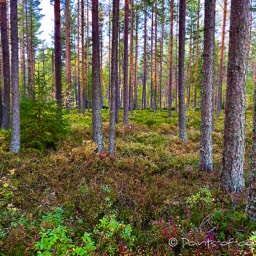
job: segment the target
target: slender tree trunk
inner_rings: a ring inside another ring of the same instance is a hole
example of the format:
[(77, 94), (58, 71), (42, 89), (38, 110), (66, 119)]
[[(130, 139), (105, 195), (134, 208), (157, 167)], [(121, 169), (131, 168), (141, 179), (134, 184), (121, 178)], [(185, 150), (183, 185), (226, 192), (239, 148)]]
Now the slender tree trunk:
[(21, 37), (21, 75), (22, 77), (21, 82), (22, 80), (23, 95), (25, 98), (26, 94), (26, 70), (25, 53), (25, 14), (25, 0), (22, 0), (22, 4), (21, 19), (22, 39)]
[(1, 39), (0, 42), (0, 129), (2, 125), (3, 113), (3, 100), (2, 95), (3, 79), (3, 61), (2, 46)]
[(202, 99), (201, 126), (201, 130), (200, 143), (201, 141), (200, 150), (200, 166), (202, 171), (212, 171), (213, 167), (212, 156), (212, 115), (213, 101), (214, 69), (214, 58), (215, 20), (215, 14), (216, 0), (205, 0), (205, 7), (204, 30), (204, 41), (203, 64), (203, 72), (202, 95)]
[(134, 44), (133, 42), (134, 38), (134, 18), (133, 1), (134, 0), (130, 0), (130, 68), (129, 85), (129, 109), (132, 115), (133, 107), (133, 96), (134, 78), (134, 48), (133, 50)]
[(196, 110), (197, 106), (197, 94), (198, 78), (199, 61), (199, 34), (200, 18), (200, 0), (198, 0), (198, 6), (197, 19), (197, 23), (196, 40), (196, 59), (195, 74), (194, 91), (194, 110)]
[(62, 107), (62, 94), (61, 75), (61, 35), (60, 16), (60, 0), (55, 0), (54, 3), (54, 39), (55, 59), (55, 79), (56, 93), (56, 97), (57, 103), (60, 108)]
[[(86, 39), (87, 37), (86, 44), (86, 61), (85, 65), (86, 75), (85, 92), (87, 87), (87, 100), (85, 96), (85, 106), (87, 103), (87, 108), (89, 112), (90, 106), (90, 89), (89, 74), (90, 70), (89, 65), (89, 52), (90, 48), (89, 39), (89, 1), (87, 0), (87, 7), (86, 24)], [(101, 107), (102, 105), (102, 91), (100, 87), (100, 95)], [(101, 88), (101, 84), (100, 82), (100, 86)], [(100, 76), (101, 78), (101, 73)]]
[(84, 8), (84, 0), (81, 0), (81, 51), (82, 59), (81, 57), (82, 63), (81, 81), (82, 83), (82, 113), (84, 113), (86, 105), (85, 94), (85, 71), (86, 73), (85, 66), (85, 44), (84, 40), (85, 36), (84, 30), (85, 28), (85, 24), (84, 19), (85, 21)]
[(81, 88), (80, 71), (80, 0), (78, 0), (78, 7), (77, 24), (78, 33), (77, 36), (77, 93), (78, 109), (78, 113), (81, 113)]
[(250, 173), (249, 186), (248, 199), (247, 206), (247, 210), (250, 220), (255, 221), (256, 219), (256, 63), (254, 66), (254, 85), (255, 83), (254, 90), (254, 107), (253, 124), (252, 143), (251, 155), (250, 156), (251, 161), (250, 166)]
[[(115, 142), (115, 125), (116, 97), (116, 85), (118, 82), (118, 46), (119, 16), (119, 0), (113, 0), (113, 6), (112, 35), (112, 45), (111, 74), (111, 101), (110, 118), (109, 139), (109, 153), (114, 156)], [(127, 41), (128, 43), (128, 39), (127, 37)], [(125, 64), (124, 67), (125, 69)]]
[(176, 89), (175, 98), (176, 98), (175, 107), (176, 112), (178, 112), (178, 105), (179, 99), (178, 95), (179, 85), (178, 76), (179, 66), (178, 62), (179, 62), (179, 31), (179, 5), (177, 5), (177, 17), (176, 34), (176, 53), (175, 74), (175, 81), (176, 81), (175, 85)]
[(219, 77), (218, 91), (217, 102), (217, 116), (219, 117), (221, 112), (222, 106), (222, 91), (223, 73), (223, 68), (224, 56), (225, 42), (226, 26), (227, 8), (227, 0), (224, 0), (223, 18), (222, 30), (221, 43), (221, 51), (220, 60)]
[(134, 94), (133, 101), (133, 107), (136, 111), (138, 108), (138, 41), (139, 43), (138, 35), (138, 31), (139, 15), (140, 14), (136, 13), (136, 22), (135, 33), (136, 39), (135, 56), (135, 63), (134, 80), (134, 89), (133, 96)]
[(102, 121), (101, 109), (100, 84), (100, 56), (99, 33), (99, 25), (98, 4), (98, 0), (92, 0), (92, 43), (93, 47), (92, 66), (92, 81), (93, 85), (92, 90), (92, 118), (93, 134), (93, 138), (98, 147), (96, 152), (103, 152), (104, 148), (103, 144)]
[(170, 31), (169, 48), (169, 61), (168, 78), (168, 113), (168, 117), (171, 118), (172, 98), (172, 78), (173, 66), (172, 62), (173, 56), (173, 32), (174, 14), (174, 0), (171, 0), (171, 4), (170, 8), (171, 8), (170, 14), (171, 12), (170, 19)]
[(142, 101), (142, 109), (146, 109), (147, 105), (146, 93), (147, 83), (147, 10), (145, 6), (144, 13), (144, 47), (143, 64), (143, 84)]
[(150, 109), (154, 108), (153, 107), (153, 49), (154, 45), (153, 47), (154, 41), (154, 7), (152, 7), (152, 11), (151, 20), (152, 20), (151, 27), (151, 41), (150, 58), (150, 81), (151, 79), (150, 84)]
[[(161, 111), (162, 109), (162, 81), (163, 65), (163, 52), (164, 36), (164, 16), (162, 13), (161, 22), (161, 34), (160, 51), (160, 65), (159, 82), (159, 107)], [(164, 14), (164, 0), (162, 3), (162, 11)]]
[(179, 13), (179, 75), (178, 79), (179, 83), (178, 82), (179, 100), (179, 137), (181, 141), (185, 141), (187, 140), (186, 131), (186, 119), (185, 100), (185, 96), (184, 75), (184, 68), (185, 48), (185, 28), (186, 8), (186, 0), (180, 0)]
[(0, 10), (1, 16), (0, 14), (1, 34), (1, 40), (3, 59), (3, 72), (4, 84), (4, 88), (3, 115), (2, 124), (1, 128), (4, 129), (8, 129), (10, 125), (10, 70), (9, 49), (9, 42), (8, 38), (7, 21), (7, 9), (6, 0), (1, 0), (0, 3)]
[(17, 0), (12, 0), (10, 1), (11, 23), (11, 63), (12, 83), (12, 131), (10, 148), (10, 152), (19, 152), (20, 150), (20, 114), (19, 91), (19, 75), (18, 52), (18, 25), (17, 4)]
[(191, 19), (190, 39), (189, 48), (189, 58), (187, 70), (187, 108), (188, 110), (190, 106), (190, 102), (191, 86), (191, 75), (192, 59), (192, 45), (193, 29), (193, 25), (192, 25), (193, 23)]
[(244, 187), (244, 177), (243, 173), (244, 161), (245, 139), (245, 96), (247, 53), (248, 43), (249, 29), (249, 0), (239, 0), (241, 1), (231, 0), (231, 6), (229, 52), (227, 79), (227, 91), (226, 95), (225, 118), (224, 141), (222, 167), (221, 176), (221, 180), (225, 189), (230, 192), (240, 193)]
[(154, 112), (156, 112), (157, 108), (157, 88), (158, 84), (157, 67), (157, 62), (158, 64), (157, 55), (157, 39), (158, 41), (157, 34), (157, 0), (156, 0), (155, 5), (155, 44), (154, 61)]
[(65, 11), (66, 29), (65, 33), (66, 47), (66, 96), (67, 100), (66, 101), (66, 105), (67, 109), (71, 109), (71, 104), (70, 106), (71, 100), (71, 58), (70, 53), (71, 55), (70, 48), (70, 23), (69, 4), (69, 0), (66, 0), (65, 5)]
[[(129, 103), (128, 84), (128, 36), (129, 10), (129, 1), (127, 0), (125, 0), (125, 8), (124, 27), (124, 70), (124, 94), (123, 99), (124, 103), (123, 121), (125, 125), (128, 125), (128, 119)], [(112, 35), (112, 39), (113, 41), (113, 37)], [(112, 42), (112, 46), (113, 48), (113, 44)], [(113, 71), (113, 66), (112, 69)]]
[(56, 95), (55, 97), (55, 62), (54, 51), (52, 51), (51, 56), (51, 76), (52, 80), (51, 78), (52, 82), (52, 94), (51, 92), (52, 99), (55, 99)]

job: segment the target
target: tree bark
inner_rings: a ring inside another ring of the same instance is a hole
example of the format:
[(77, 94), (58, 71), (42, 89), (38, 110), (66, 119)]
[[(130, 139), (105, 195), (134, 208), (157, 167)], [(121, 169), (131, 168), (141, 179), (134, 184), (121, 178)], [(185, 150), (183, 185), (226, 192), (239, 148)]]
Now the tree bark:
[(134, 80), (134, 90), (133, 95), (134, 93), (133, 106), (133, 107), (136, 111), (138, 108), (138, 46), (139, 40), (138, 36), (139, 30), (139, 15), (140, 14), (136, 13), (136, 25), (135, 30), (136, 38), (135, 55), (135, 63)]
[(70, 19), (69, 8), (70, 8), (69, 4), (69, 0), (66, 0), (65, 5), (65, 16), (66, 24), (65, 28), (66, 28), (65, 34), (66, 48), (66, 99), (66, 105), (67, 109), (71, 109), (71, 69), (71, 58), (70, 53), (71, 55), (70, 48)]
[(103, 144), (102, 121), (101, 109), (100, 84), (100, 56), (99, 33), (99, 27), (98, 4), (98, 0), (92, 0), (92, 43), (93, 47), (92, 66), (92, 85), (93, 83), (92, 90), (92, 118), (93, 134), (93, 138), (98, 147), (96, 152), (103, 152), (104, 148)]
[(212, 119), (213, 97), (214, 73), (214, 58), (215, 20), (215, 14), (216, 0), (205, 0), (205, 7), (204, 30), (204, 41), (203, 64), (203, 71), (202, 94), (202, 98), (201, 123), (200, 146), (200, 167), (202, 171), (212, 171), (213, 167), (212, 156), (212, 125), (213, 117)]
[(134, 78), (134, 41), (133, 43), (134, 37), (134, 15), (133, 4), (133, 0), (130, 0), (130, 68), (129, 85), (129, 109), (132, 115), (133, 107), (133, 96)]
[(6, 0), (1, 0), (0, 3), (0, 10), (1, 16), (0, 14), (1, 30), (1, 40), (3, 59), (3, 70), (4, 86), (3, 99), (4, 97), (3, 104), (3, 116), (1, 129), (9, 129), (10, 123), (10, 69), (9, 48), (9, 41), (8, 37), (7, 20), (7, 9)]
[[(118, 44), (119, 22), (119, 0), (113, 0), (113, 9), (112, 30), (112, 45), (111, 72), (111, 99), (110, 118), (109, 139), (109, 154), (114, 155), (115, 143), (115, 125), (116, 97), (116, 85), (118, 82)], [(127, 38), (127, 43), (128, 41), (128, 36)]]
[(225, 118), (224, 141), (223, 155), (221, 176), (221, 180), (225, 189), (230, 192), (240, 193), (244, 187), (244, 178), (243, 174), (245, 142), (245, 96), (247, 53), (248, 44), (246, 43), (249, 35), (249, 0), (239, 0), (241, 1), (232, 0), (231, 3), (230, 31), (229, 52), (228, 62), (227, 83), (226, 103), (225, 110)]
[(199, 34), (200, 18), (200, 0), (198, 0), (198, 6), (197, 19), (197, 23), (196, 40), (196, 59), (195, 74), (194, 91), (194, 110), (196, 110), (197, 106), (197, 94), (198, 78), (199, 61)]
[(17, 0), (10, 0), (11, 24), (11, 58), (12, 88), (12, 131), (10, 148), (10, 152), (19, 152), (20, 150), (20, 114), (19, 91), (19, 75), (18, 52), (18, 25), (17, 4)]
[(255, 221), (256, 219), (256, 65), (255, 63), (254, 70), (254, 82), (255, 86), (254, 93), (254, 106), (253, 125), (252, 142), (252, 146), (250, 158), (251, 161), (250, 166), (250, 171), (249, 188), (248, 195), (247, 210), (250, 220)]
[(179, 74), (178, 78), (179, 106), (179, 137), (181, 141), (185, 141), (187, 140), (186, 129), (186, 123), (185, 96), (184, 75), (184, 68), (185, 48), (185, 28), (186, 8), (186, 0), (180, 0), (179, 13)]
[(146, 92), (147, 85), (146, 87), (147, 81), (147, 10), (145, 6), (144, 8), (144, 42), (143, 65), (143, 84), (142, 101), (142, 109), (146, 109), (147, 105)]
[(153, 47), (154, 41), (154, 8), (152, 5), (151, 25), (151, 37), (150, 60), (150, 109), (154, 108), (153, 107), (153, 49), (154, 45)]
[(154, 60), (154, 112), (156, 112), (157, 108), (157, 88), (158, 84), (157, 67), (158, 62), (157, 57), (157, 39), (158, 41), (157, 34), (157, 0), (155, 2), (155, 43)]
[[(128, 125), (128, 120), (129, 102), (128, 83), (128, 36), (129, 12), (129, 1), (127, 0), (125, 0), (125, 8), (124, 27), (124, 65), (123, 69), (124, 75), (124, 83), (123, 100), (124, 104), (123, 105), (124, 109), (123, 110), (123, 121), (125, 125)], [(113, 44), (112, 42), (112, 46), (113, 48)], [(113, 35), (112, 38), (113, 40)], [(112, 69), (113, 71), (113, 66)], [(111, 98), (112, 100), (112, 95)]]
[(57, 103), (61, 110), (62, 104), (62, 94), (61, 75), (61, 64), (62, 66), (61, 59), (61, 33), (60, 14), (60, 0), (55, 0), (54, 3), (54, 40), (55, 60), (55, 77), (56, 95), (56, 99)]
[(173, 63), (172, 58), (173, 60), (173, 32), (174, 14), (174, 0), (171, 0), (171, 4), (170, 8), (171, 8), (170, 14), (171, 12), (170, 19), (170, 30), (169, 47), (169, 59), (168, 80), (168, 117), (171, 118), (172, 112), (172, 81)]

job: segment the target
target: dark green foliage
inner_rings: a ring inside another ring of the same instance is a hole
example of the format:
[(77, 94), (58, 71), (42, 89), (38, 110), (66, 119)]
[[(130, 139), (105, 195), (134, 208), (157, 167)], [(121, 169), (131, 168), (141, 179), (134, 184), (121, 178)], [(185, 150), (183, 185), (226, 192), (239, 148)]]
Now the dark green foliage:
[(62, 114), (55, 101), (47, 99), (47, 85), (44, 74), (37, 74), (34, 81), (35, 85), (35, 89), (33, 92), (33, 98), (31, 99), (25, 98), (21, 100), (21, 139), (22, 147), (38, 149), (38, 150), (43, 151), (49, 148), (56, 149), (56, 144), (58, 140), (64, 137), (67, 132), (67, 124)]

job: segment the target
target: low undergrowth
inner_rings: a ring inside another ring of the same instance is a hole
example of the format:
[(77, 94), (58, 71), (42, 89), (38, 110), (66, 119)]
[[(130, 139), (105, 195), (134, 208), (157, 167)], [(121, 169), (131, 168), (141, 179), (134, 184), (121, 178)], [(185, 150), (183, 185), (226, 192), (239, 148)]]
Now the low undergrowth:
[[(69, 133), (56, 144), (56, 150), (49, 149), (43, 154), (37, 151), (23, 149), (20, 154), (8, 154), (9, 132), (0, 132), (0, 255), (209, 255), (253, 255), (256, 224), (248, 221), (245, 211), (246, 191), (240, 195), (223, 193), (219, 183), (219, 173), (221, 162), (223, 127), (223, 117), (216, 121), (213, 136), (214, 164), (215, 168), (212, 173), (203, 173), (198, 170), (200, 131), (200, 113), (188, 112), (188, 142), (184, 143), (179, 141), (177, 127), (178, 117), (175, 112), (169, 121), (166, 110), (156, 114), (151, 111), (134, 111), (129, 126), (117, 125), (116, 132), (116, 157), (95, 153), (96, 146), (91, 140), (91, 113), (80, 115), (73, 113), (64, 117), (69, 125)], [(249, 156), (251, 127), (251, 113), (247, 112), (247, 130), (245, 176), (248, 179)], [(108, 130), (108, 111), (103, 110), (103, 127), (106, 143)]]

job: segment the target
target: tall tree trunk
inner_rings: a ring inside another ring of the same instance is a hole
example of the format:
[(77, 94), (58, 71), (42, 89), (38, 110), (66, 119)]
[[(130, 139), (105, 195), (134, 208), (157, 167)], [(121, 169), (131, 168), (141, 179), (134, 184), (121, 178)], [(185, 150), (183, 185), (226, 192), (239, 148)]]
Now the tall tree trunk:
[(21, 53), (21, 76), (23, 96), (25, 97), (26, 95), (26, 70), (25, 53), (25, 0), (22, 0), (21, 20), (21, 25), (22, 33), (21, 44), (20, 48), (21, 47), (20, 51)]
[(191, 86), (191, 75), (192, 59), (192, 45), (193, 29), (193, 23), (191, 18), (191, 25), (190, 34), (189, 53), (189, 57), (187, 71), (187, 108), (188, 110), (190, 106), (190, 102)]
[(150, 109), (154, 108), (153, 107), (153, 56), (154, 34), (154, 8), (152, 5), (151, 25), (151, 44), (150, 48), (151, 46), (150, 53)]
[[(110, 118), (109, 139), (109, 152), (112, 156), (114, 154), (115, 142), (115, 120), (116, 102), (115, 104), (116, 98), (116, 85), (118, 82), (118, 46), (119, 16), (119, 0), (113, 0), (113, 5), (112, 34), (112, 45), (111, 74), (111, 101)], [(128, 36), (127, 38), (127, 43), (128, 41)]]
[(174, 13), (174, 0), (171, 0), (171, 4), (170, 8), (171, 8), (170, 14), (171, 12), (170, 19), (170, 31), (169, 48), (169, 61), (168, 78), (168, 113), (168, 117), (171, 118), (172, 99), (172, 78), (173, 66), (172, 62), (173, 56), (173, 31)]
[(54, 51), (52, 51), (51, 56), (51, 76), (52, 80), (51, 78), (52, 86), (52, 94), (51, 92), (52, 99), (55, 99), (56, 95), (55, 97), (55, 62)]
[(251, 161), (250, 166), (250, 171), (249, 188), (248, 195), (247, 210), (250, 220), (255, 221), (256, 219), (256, 63), (254, 66), (254, 107), (253, 124), (252, 143), (251, 155), (250, 156)]
[[(124, 93), (123, 100), (124, 104), (123, 115), (123, 121), (125, 125), (128, 125), (128, 119), (129, 103), (128, 84), (128, 34), (129, 16), (129, 1), (127, 0), (125, 0), (125, 8), (124, 27), (124, 70), (124, 88), (123, 95)], [(113, 41), (113, 37), (112, 35), (112, 39)], [(113, 48), (113, 44), (112, 42), (112, 46)], [(112, 69), (113, 71), (113, 66)]]
[(134, 18), (133, 1), (134, 0), (130, 0), (130, 68), (129, 85), (129, 109), (132, 114), (133, 106), (133, 95), (134, 77), (134, 48), (133, 50), (134, 44), (133, 42), (134, 38)]
[(249, 0), (239, 0), (241, 1), (231, 0), (230, 34), (227, 80), (227, 91), (226, 95), (225, 118), (224, 141), (223, 155), (221, 176), (221, 180), (225, 189), (230, 192), (234, 192), (239, 193), (244, 187), (244, 178), (243, 174), (245, 142), (245, 96), (247, 53), (248, 44), (246, 43), (249, 35)]
[(82, 98), (81, 96), (82, 100), (82, 113), (84, 113), (86, 105), (85, 94), (85, 71), (86, 73), (85, 66), (85, 44), (84, 40), (85, 36), (84, 30), (85, 28), (85, 24), (84, 19), (85, 21), (84, 8), (84, 0), (81, 0), (81, 51), (82, 59), (81, 57), (82, 63), (81, 81), (82, 83)]
[(66, 28), (65, 34), (66, 46), (66, 99), (66, 105), (67, 109), (71, 109), (71, 104), (70, 106), (71, 100), (71, 68), (70, 43), (70, 23), (69, 4), (69, 0), (66, 0), (65, 5), (65, 16), (66, 24), (65, 28)]
[(157, 34), (157, 0), (156, 0), (155, 5), (155, 44), (154, 61), (154, 112), (156, 112), (157, 108), (157, 88), (158, 84), (157, 67), (157, 62), (158, 64), (157, 55), (157, 39), (158, 41)]
[(159, 107), (161, 111), (162, 109), (162, 81), (163, 65), (163, 52), (164, 36), (164, 14), (164, 0), (162, 3), (162, 13), (163, 13), (161, 17), (161, 34), (160, 51), (160, 64), (159, 81)]
[(204, 41), (203, 64), (203, 72), (202, 95), (202, 102), (201, 123), (200, 146), (200, 167), (202, 171), (212, 171), (213, 167), (212, 156), (212, 122), (213, 120), (212, 115), (213, 101), (214, 69), (214, 58), (215, 20), (215, 14), (216, 0), (205, 0), (205, 7), (204, 30)]
[(57, 103), (60, 108), (62, 107), (62, 94), (61, 75), (61, 33), (60, 14), (60, 0), (55, 0), (54, 3), (54, 40), (55, 60), (55, 79), (56, 93), (56, 97)]
[(17, 0), (11, 0), (10, 2), (11, 22), (11, 58), (12, 88), (12, 131), (10, 148), (10, 152), (19, 152), (20, 150), (20, 114), (19, 91), (19, 75), (18, 52), (18, 25), (17, 4)]
[(147, 10), (145, 6), (144, 9), (144, 42), (143, 65), (143, 84), (142, 101), (142, 109), (146, 109), (147, 105), (146, 93), (147, 77)]
[(179, 106), (179, 137), (181, 141), (185, 141), (187, 140), (186, 131), (186, 119), (185, 100), (185, 96), (184, 75), (184, 68), (185, 48), (185, 28), (186, 8), (186, 0), (180, 0), (179, 13), (179, 74), (178, 78)]
[(197, 19), (197, 23), (196, 40), (196, 60), (195, 73), (194, 90), (194, 110), (196, 110), (197, 106), (197, 94), (198, 78), (199, 61), (199, 34), (200, 18), (200, 0), (198, 0), (198, 6)]
[(217, 116), (219, 117), (221, 112), (222, 106), (222, 91), (223, 73), (223, 66), (224, 58), (225, 40), (226, 26), (227, 8), (227, 0), (224, 0), (223, 15), (222, 33), (221, 40), (221, 49), (219, 74), (218, 92), (217, 101)]
[(3, 72), (4, 84), (4, 88), (3, 115), (2, 124), (1, 128), (4, 129), (8, 129), (10, 125), (10, 70), (9, 49), (9, 42), (8, 38), (7, 21), (7, 9), (6, 0), (0, 0), (0, 10), (1, 16), (0, 14), (1, 30), (1, 40), (3, 59)]
[(77, 30), (78, 28), (77, 37), (77, 93), (78, 109), (78, 113), (81, 113), (81, 88), (80, 71), (80, 22), (80, 0), (78, 0), (78, 7), (77, 24)]
[(133, 91), (134, 96), (133, 105), (135, 110), (139, 109), (138, 108), (138, 42), (139, 44), (138, 34), (139, 26), (138, 28), (139, 19), (139, 15), (140, 14), (136, 13), (136, 25), (135, 29), (136, 37), (135, 56), (135, 65), (134, 82), (134, 93)]
[(99, 33), (99, 25), (98, 4), (98, 0), (92, 0), (92, 44), (93, 48), (92, 65), (92, 85), (93, 83), (92, 90), (92, 118), (93, 134), (93, 138), (98, 147), (96, 152), (103, 152), (104, 148), (103, 144), (102, 121), (101, 109), (100, 84), (100, 56)]
[(1, 39), (0, 42), (0, 129), (2, 125), (3, 113), (3, 100), (2, 95), (3, 79), (3, 61), (2, 46)]

